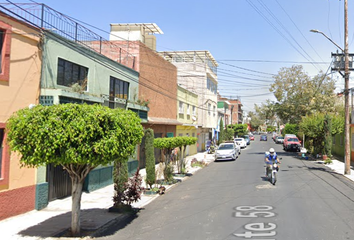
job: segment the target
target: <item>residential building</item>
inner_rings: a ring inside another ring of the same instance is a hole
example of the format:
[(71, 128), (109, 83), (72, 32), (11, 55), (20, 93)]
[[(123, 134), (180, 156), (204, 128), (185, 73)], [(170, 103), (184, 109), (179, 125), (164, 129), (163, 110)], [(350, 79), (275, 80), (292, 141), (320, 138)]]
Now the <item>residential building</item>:
[[(225, 130), (226, 126), (230, 124), (231, 118), (230, 102), (229, 102), (225, 100), (220, 101), (219, 99), (218, 104), (218, 119), (217, 132), (219, 133), (220, 131), (220, 125), (222, 120), (223, 124), (223, 126)], [(219, 134), (217, 136), (217, 140), (219, 140)], [(217, 96), (220, 97), (220, 95)]]
[[(114, 52), (108, 57), (102, 54), (104, 49), (107, 54), (107, 41), (71, 19), (42, 4), (31, 4), (19, 5), (13, 4), (12, 9), (1, 15), (0, 22), (0, 29), (5, 37), (1, 39), (3, 47), (0, 80), (0, 93), (3, 98), (8, 100), (0, 103), (1, 110), (0, 115), (0, 204), (1, 210), (0, 219), (4, 218), (34, 209), (42, 209), (52, 200), (65, 197), (71, 195), (71, 181), (66, 171), (60, 166), (50, 165), (34, 169), (20, 168), (19, 155), (11, 153), (6, 143), (6, 135), (5, 131), (6, 121), (16, 110), (35, 104), (50, 105), (68, 103), (102, 104), (110, 108), (120, 108), (129, 109), (138, 113), (143, 122), (147, 122), (148, 107), (138, 101), (133, 97), (139, 94), (139, 74), (134, 68), (134, 57), (124, 53), (124, 61), (116, 61)], [(84, 191), (91, 191), (112, 183), (112, 174), (113, 166), (101, 166), (90, 172), (85, 181)], [(128, 165), (130, 172), (135, 172), (138, 166), (139, 155), (137, 154), (129, 160)], [(103, 48), (95, 49), (98, 38)], [(12, 15), (13, 10), (17, 7), (16, 15)], [(116, 51), (119, 47), (115, 46), (112, 50)], [(30, 17), (38, 14), (37, 18)], [(137, 146), (137, 153), (141, 150)], [(49, 19), (40, 19), (47, 16)], [(2, 11), (7, 11), (5, 6)], [(12, 208), (4, 207), (10, 205)]]
[[(197, 132), (198, 124), (197, 126), (198, 113), (197, 109), (198, 103), (198, 95), (179, 86), (178, 87), (177, 97), (178, 101), (178, 116), (177, 120), (182, 123), (182, 125), (178, 125), (176, 131), (176, 136), (182, 136), (197, 137)], [(191, 155), (197, 153), (197, 143), (187, 147), (186, 151), (186, 155)]]
[(19, 110), (39, 103), (42, 53), (38, 47), (41, 39), (39, 29), (10, 17), (0, 12), (0, 32), (1, 36), (0, 41), (1, 46), (0, 79), (0, 95), (2, 100), (0, 102), (0, 210), (0, 220), (35, 209), (36, 188), (43, 179), (37, 175), (37, 169), (21, 167), (19, 154), (11, 154), (9, 147), (6, 143), (6, 122), (13, 113)]
[[(160, 28), (154, 23), (142, 23), (120, 24), (111, 24), (110, 41), (112, 43), (120, 45), (122, 49), (126, 49), (130, 53), (134, 55), (136, 64), (135, 65), (136, 69), (139, 73), (139, 94), (134, 96), (138, 101), (148, 104), (149, 110), (148, 121), (142, 124), (144, 128), (150, 128), (154, 130), (155, 137), (171, 137), (176, 136), (176, 127), (183, 124), (177, 120), (177, 68), (172, 64), (156, 53), (156, 39), (155, 34), (163, 34)], [(144, 141), (140, 152), (140, 167), (145, 167), (145, 152), (143, 151)], [(155, 149), (155, 158), (157, 162), (160, 160), (160, 151)]]
[(174, 51), (172, 52), (159, 52), (160, 55), (177, 67), (178, 75), (178, 85), (198, 95), (198, 116), (197, 123), (199, 127), (197, 131), (198, 141), (198, 151), (203, 151), (208, 140), (213, 140), (216, 136), (217, 122), (218, 118), (217, 109), (217, 87), (218, 83), (217, 78), (217, 63), (209, 51)]
[(231, 113), (231, 117), (230, 124), (242, 124), (243, 122), (243, 113), (242, 106), (243, 106), (240, 100), (238, 99), (231, 99), (224, 97), (219, 96), (219, 101), (227, 101), (230, 103), (229, 108)]

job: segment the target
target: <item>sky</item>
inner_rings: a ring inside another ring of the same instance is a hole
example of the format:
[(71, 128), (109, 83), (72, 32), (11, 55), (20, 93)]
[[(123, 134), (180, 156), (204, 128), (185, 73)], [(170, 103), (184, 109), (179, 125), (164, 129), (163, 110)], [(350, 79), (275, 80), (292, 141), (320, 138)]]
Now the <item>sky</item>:
[[(311, 29), (319, 29), (340, 46), (344, 49), (344, 0), (219, 0), (215, 1), (207, 0), (137, 0), (131, 1), (103, 0), (99, 1), (95, 0), (54, 0), (40, 2), (64, 14), (97, 28), (96, 33), (107, 39), (111, 23), (156, 23), (164, 33), (156, 36), (157, 40), (156, 45), (157, 51), (208, 50), (218, 63), (218, 91), (223, 97), (238, 98), (242, 101), (244, 112), (253, 111), (255, 104), (260, 105), (268, 99), (275, 101), (274, 95), (268, 90), (273, 81), (273, 76), (277, 74), (281, 68), (296, 65), (303, 65), (304, 69), (310, 76), (314, 76), (321, 71), (330, 73), (331, 53), (337, 51), (337, 47), (322, 35), (310, 32)], [(354, 5), (353, 1), (348, 1), (349, 52), (353, 52), (354, 40), (354, 15)], [(340, 92), (344, 87), (344, 80), (338, 73), (330, 75), (336, 80), (336, 91)], [(16, 1), (15, 3), (35, 1)], [(349, 87), (353, 86), (351, 77)]]

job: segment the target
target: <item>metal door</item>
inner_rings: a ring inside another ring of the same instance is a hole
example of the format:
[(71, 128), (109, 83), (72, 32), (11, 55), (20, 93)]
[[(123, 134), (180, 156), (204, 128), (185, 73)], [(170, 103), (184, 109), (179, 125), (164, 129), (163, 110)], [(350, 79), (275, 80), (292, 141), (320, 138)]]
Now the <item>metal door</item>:
[(71, 194), (72, 186), (71, 179), (67, 171), (63, 169), (63, 167), (59, 165), (55, 167), (52, 163), (47, 166), (47, 180), (49, 187), (49, 201), (50, 201), (67, 197), (72, 195)]

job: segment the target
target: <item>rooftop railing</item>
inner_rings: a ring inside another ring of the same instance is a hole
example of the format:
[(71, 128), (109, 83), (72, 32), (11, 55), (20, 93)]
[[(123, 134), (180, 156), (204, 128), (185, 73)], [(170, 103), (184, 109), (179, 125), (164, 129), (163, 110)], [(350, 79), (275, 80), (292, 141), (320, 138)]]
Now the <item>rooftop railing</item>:
[(51, 8), (44, 4), (32, 3), (13, 3), (9, 1), (6, 3), (0, 3), (0, 11), (10, 16), (28, 23), (29, 24), (41, 29), (50, 31), (70, 40), (82, 45), (87, 48), (99, 53), (130, 68), (135, 69), (135, 57), (123, 49), (116, 43), (105, 39), (88, 28), (79, 23), (72, 18), (61, 13)]

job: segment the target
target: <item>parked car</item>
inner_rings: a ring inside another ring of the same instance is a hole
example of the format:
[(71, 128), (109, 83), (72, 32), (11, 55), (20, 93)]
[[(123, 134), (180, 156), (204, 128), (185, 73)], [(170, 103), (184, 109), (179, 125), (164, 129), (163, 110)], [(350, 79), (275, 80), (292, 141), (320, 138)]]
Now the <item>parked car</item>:
[(247, 145), (250, 145), (250, 139), (249, 135), (245, 135), (241, 137), (244, 138), (246, 142)]
[(237, 144), (233, 141), (225, 141), (225, 143), (234, 143), (237, 155), (238, 157), (241, 153), (241, 149), (240, 145)]
[(247, 147), (247, 144), (244, 138), (235, 138), (234, 140), (236, 144), (238, 144), (241, 148), (242, 149)]
[(250, 135), (249, 137), (251, 141), (254, 141), (255, 139), (254, 135)]
[(284, 141), (283, 146), (285, 151), (295, 151), (299, 152), (301, 147), (301, 144), (297, 137), (288, 137), (284, 139)]
[(219, 145), (215, 152), (215, 161), (224, 160), (236, 160), (236, 159), (238, 155), (237, 155), (235, 143), (223, 143)]
[(260, 137), (260, 141), (267, 141), (267, 135), (261, 135)]
[(278, 144), (283, 144), (284, 140), (284, 137), (280, 136), (278, 136), (275, 138), (275, 142)]

